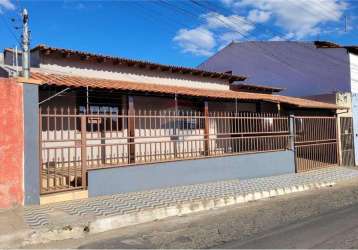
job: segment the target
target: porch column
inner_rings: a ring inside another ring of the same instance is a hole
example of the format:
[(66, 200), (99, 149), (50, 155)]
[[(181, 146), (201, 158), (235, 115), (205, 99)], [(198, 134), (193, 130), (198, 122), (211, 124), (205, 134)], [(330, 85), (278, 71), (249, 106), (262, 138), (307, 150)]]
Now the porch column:
[(209, 112), (208, 101), (205, 101), (204, 104), (204, 153), (207, 157), (210, 154), (209, 145), (210, 144), (209, 139)]
[(39, 88), (37, 84), (23, 83), (23, 99), (24, 121), (24, 205), (35, 204), (39, 204), (40, 200), (40, 179), (41, 174), (40, 170), (39, 129)]
[(134, 100), (133, 96), (128, 96), (128, 104), (127, 106), (128, 110), (127, 127), (128, 125), (127, 131), (128, 129), (128, 163), (135, 163), (135, 146), (134, 142), (135, 132), (135, 119), (134, 114), (135, 116)]

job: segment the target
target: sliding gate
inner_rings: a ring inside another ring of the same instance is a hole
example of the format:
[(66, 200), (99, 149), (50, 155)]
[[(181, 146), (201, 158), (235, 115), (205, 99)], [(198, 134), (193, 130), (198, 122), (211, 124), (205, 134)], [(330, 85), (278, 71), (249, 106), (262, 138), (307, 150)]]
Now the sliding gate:
[(345, 166), (354, 166), (355, 164), (354, 150), (353, 133), (353, 124), (352, 117), (341, 117), (340, 120), (340, 141), (341, 145), (342, 165)]
[(336, 117), (295, 117), (295, 149), (296, 171), (301, 172), (322, 168), (332, 166), (338, 164), (338, 153), (337, 132)]

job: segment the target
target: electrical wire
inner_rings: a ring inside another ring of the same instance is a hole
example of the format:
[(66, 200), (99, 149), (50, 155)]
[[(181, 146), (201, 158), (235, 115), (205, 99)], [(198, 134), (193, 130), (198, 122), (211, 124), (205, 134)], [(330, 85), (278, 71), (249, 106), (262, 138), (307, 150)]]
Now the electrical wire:
[(0, 17), (8, 31), (13, 37), (16, 42), (20, 45), (21, 45), (21, 43), (19, 39), (16, 35), (14, 31), (11, 28), (5, 19), (3, 15), (0, 14)]
[[(344, 61), (334, 57), (322, 51), (323, 55), (330, 59), (345, 65), (349, 65), (349, 63), (348, 61)], [(298, 42), (297, 44), (304, 47), (304, 48), (309, 49), (316, 52), (312, 46), (309, 46), (303, 43)], [(202, 6), (204, 6), (201, 4), (203, 1), (200, 2), (195, 0), (189, 0), (192, 2), (197, 5)], [(217, 10), (212, 8), (213, 7), (208, 6), (207, 8), (210, 12), (211, 11), (217, 12)], [(256, 24), (252, 22), (244, 19), (241, 20), (249, 24), (255, 25)], [(356, 66), (354, 65), (350, 65), (354, 68), (356, 68)], [(291, 41), (293, 40), (289, 40), (287, 41)], [(281, 35), (282, 37), (282, 32)], [(281, 59), (280, 61), (282, 61)]]

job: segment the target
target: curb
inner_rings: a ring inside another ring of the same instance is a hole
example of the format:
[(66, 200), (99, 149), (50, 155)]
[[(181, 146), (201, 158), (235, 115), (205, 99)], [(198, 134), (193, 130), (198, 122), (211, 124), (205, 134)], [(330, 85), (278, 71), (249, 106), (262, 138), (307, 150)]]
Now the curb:
[(166, 207), (158, 208), (148, 209), (135, 213), (113, 216), (106, 218), (99, 218), (89, 223), (89, 233), (92, 234), (99, 233), (124, 227), (153, 221), (175, 216), (181, 216), (196, 212), (204, 211), (236, 204), (268, 198), (292, 193), (306, 191), (335, 185), (335, 182), (322, 182), (319, 183), (300, 185), (260, 192), (251, 193), (244, 195), (233, 196), (221, 198), (193, 201)]
[(337, 182), (320, 182), (317, 183), (298, 185), (254, 193), (249, 193), (245, 195), (229, 196), (221, 198), (205, 199), (200, 199), (169, 206), (167, 207), (160, 207), (142, 210), (132, 213), (107, 217), (101, 217), (94, 220), (79, 224), (68, 225), (61, 228), (49, 227), (38, 229), (26, 229), (9, 234), (0, 236), (0, 248), (12, 248), (35, 244), (45, 243), (56, 240), (75, 239), (85, 237), (86, 235), (100, 233), (129, 226), (150, 222), (174, 216), (180, 216), (202, 211), (219, 208), (231, 205), (243, 203), (293, 193), (322, 188), (330, 186), (334, 186)]

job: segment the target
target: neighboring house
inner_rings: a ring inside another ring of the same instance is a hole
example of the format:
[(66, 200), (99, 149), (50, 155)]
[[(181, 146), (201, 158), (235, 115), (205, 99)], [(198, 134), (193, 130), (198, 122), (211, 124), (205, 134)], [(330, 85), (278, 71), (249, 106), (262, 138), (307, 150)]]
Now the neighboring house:
[[(279, 41), (255, 41), (251, 42), (233, 42), (227, 46), (198, 66), (198, 69), (209, 70), (220, 72), (230, 72), (247, 76), (246, 83), (254, 82), (260, 85), (283, 88), (282, 94), (292, 96), (307, 98), (336, 104), (343, 108), (348, 109), (348, 113), (340, 116), (353, 116), (353, 120), (355, 131), (355, 153), (356, 165), (358, 165), (358, 102), (357, 98), (358, 88), (358, 46), (343, 46), (329, 42), (319, 41), (313, 42)], [(352, 136), (348, 132), (347, 138)], [(350, 129), (341, 128), (345, 131)]]
[(246, 82), (253, 82), (260, 85), (284, 88), (281, 94), (300, 97), (326, 95), (338, 92), (350, 92), (354, 83), (357, 83), (358, 79), (357, 66), (358, 68), (358, 47), (350, 46), (345, 47), (326, 42), (304, 42), (282, 41), (255, 41), (251, 42), (233, 42), (198, 66), (199, 69), (221, 72), (231, 72), (234, 74), (241, 74), (247, 77)]
[[(337, 151), (335, 116), (337, 105), (278, 95), (282, 89), (251, 84), (242, 84), (245, 76), (154, 63), (39, 45), (31, 50), (31, 78), (27, 79), (19, 77), (13, 49), (6, 49), (4, 53), (5, 64), (0, 66), (0, 84), (2, 119), (0, 134), (17, 134), (17, 137), (0, 137), (0, 145), (7, 145), (0, 149), (0, 161), (9, 163), (1, 171), (17, 171), (24, 174), (24, 183), (18, 180), (16, 175), (8, 175), (0, 184), (11, 190), (24, 188), (25, 204), (39, 203), (40, 199), (53, 199), (55, 193), (70, 192), (72, 196), (92, 196), (236, 178), (248, 178), (286, 173), (313, 169), (337, 164), (338, 158), (330, 152)], [(307, 149), (312, 145), (305, 145), (305, 134), (315, 130), (322, 130), (323, 141), (314, 133), (311, 140), (323, 142), (315, 155), (308, 154)], [(328, 118), (297, 118), (297, 144), (293, 145), (294, 131), (289, 114), (304, 116), (320, 115)], [(16, 203), (22, 196), (17, 193), (11, 203)], [(0, 200), (0, 205), (5, 204), (3, 196)]]

